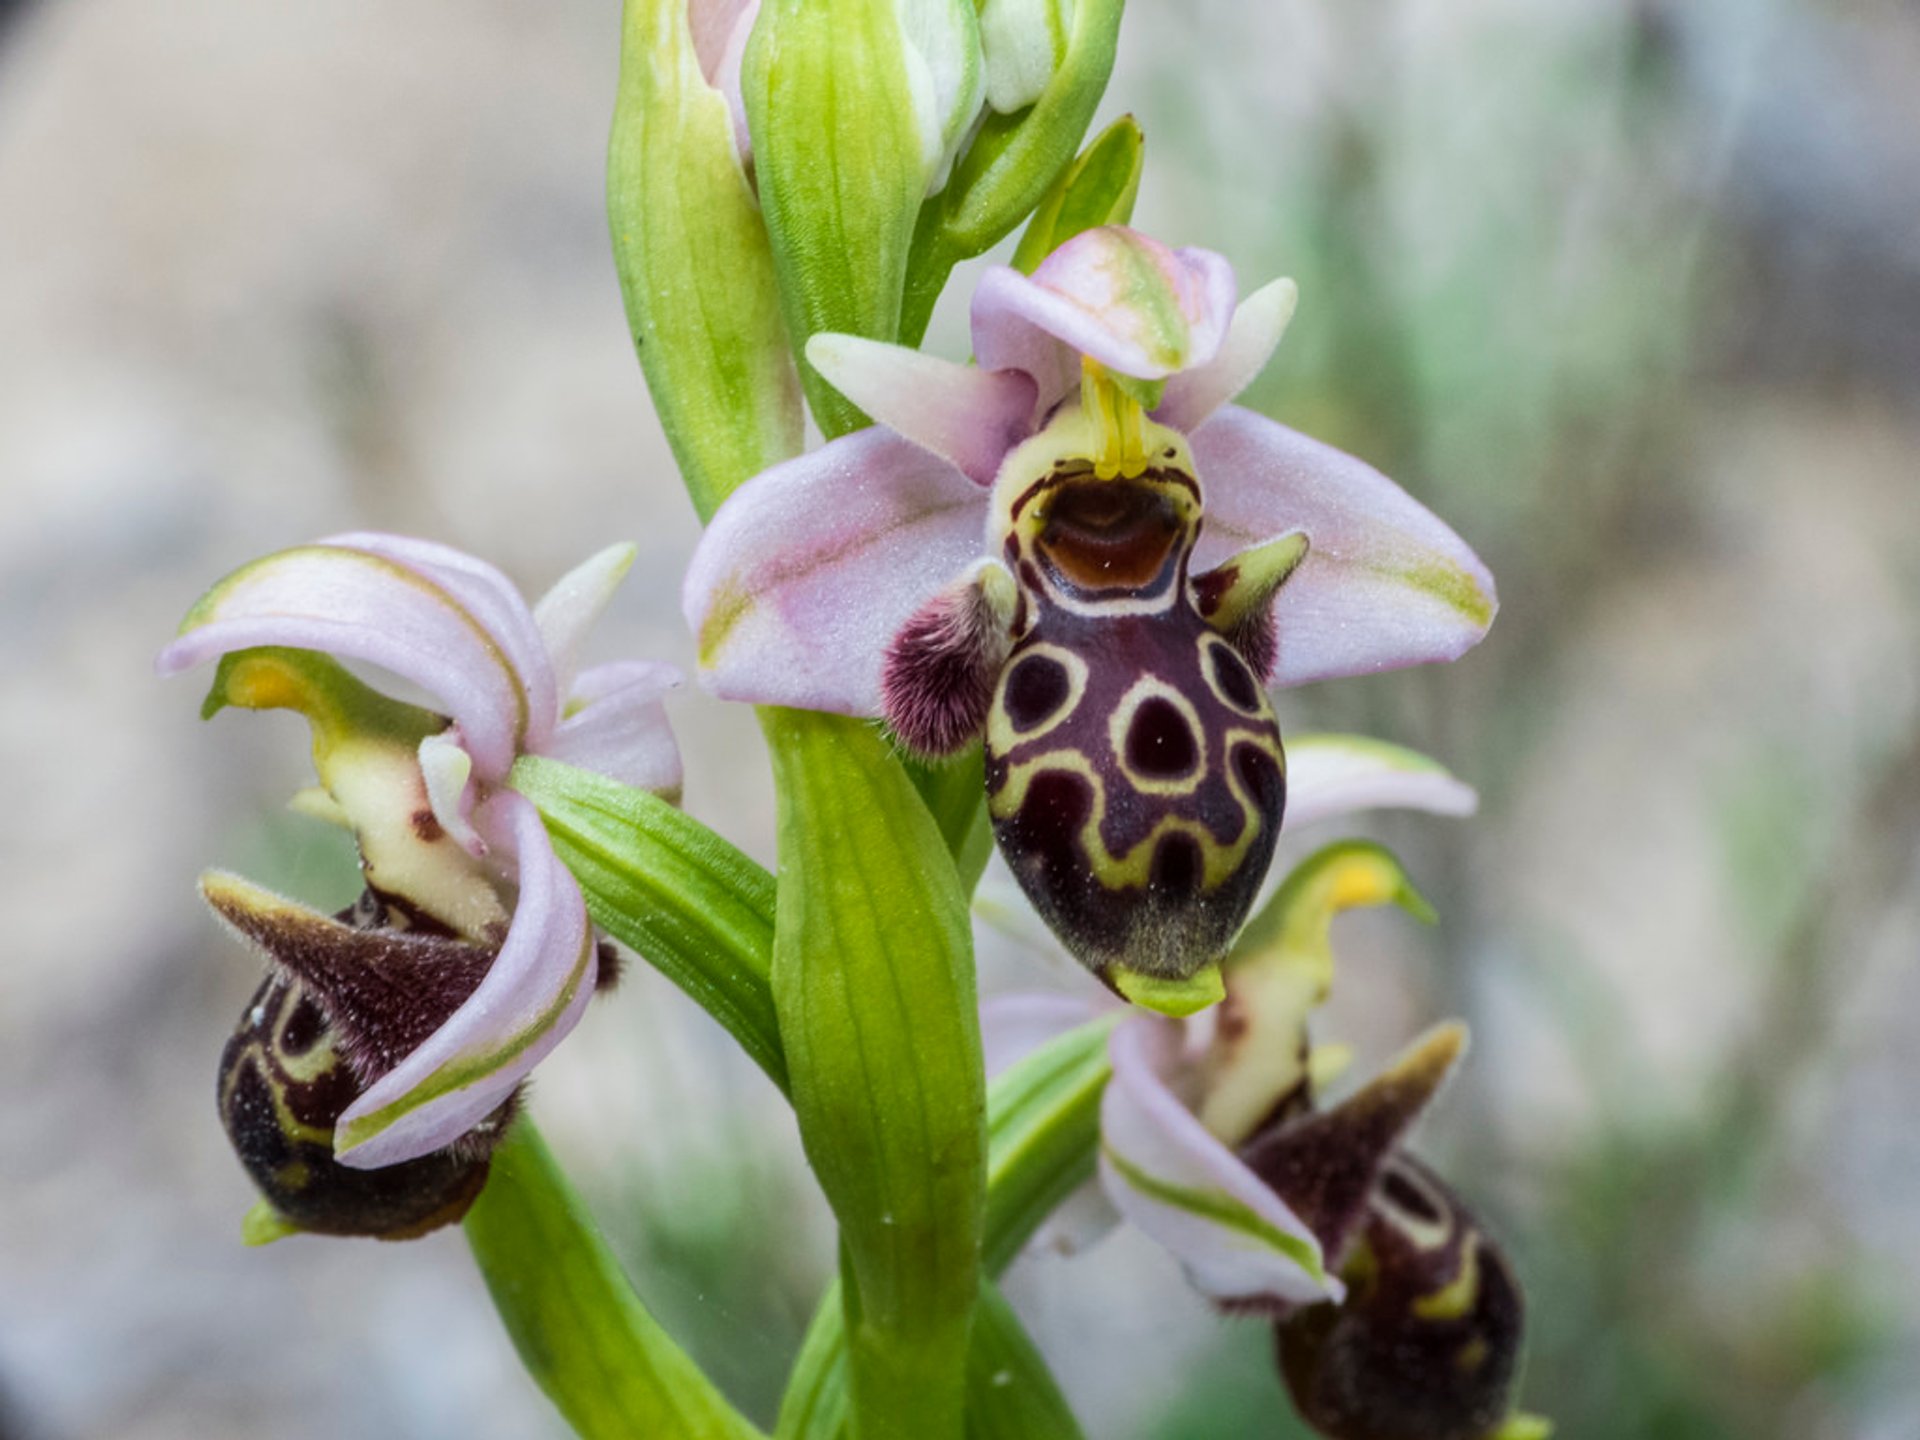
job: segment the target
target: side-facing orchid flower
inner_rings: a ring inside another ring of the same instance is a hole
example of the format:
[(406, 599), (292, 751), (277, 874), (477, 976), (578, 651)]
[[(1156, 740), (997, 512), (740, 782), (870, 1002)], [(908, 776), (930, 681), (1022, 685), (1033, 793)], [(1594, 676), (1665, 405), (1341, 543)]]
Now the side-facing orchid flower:
[[(1213, 1012), (1183, 1020), (1134, 1013), (1114, 1027), (1109, 1046), (1113, 1074), (1102, 1103), (1098, 1194), (1070, 1201), (1071, 1239), (1082, 1245), (1122, 1217), (1168, 1247), (1200, 1291), (1225, 1309), (1276, 1320), (1284, 1374), (1303, 1416), (1334, 1440), (1486, 1440), (1507, 1426), (1523, 1321), (1519, 1287), (1498, 1248), (1454, 1193), (1402, 1148), (1404, 1139), (1465, 1048), (1464, 1027), (1440, 1025), (1341, 1103), (1323, 1109), (1319, 1096), (1347, 1062), (1342, 1048), (1311, 1046), (1307, 1019), (1332, 988), (1331, 919), (1345, 908), (1392, 903), (1426, 919), (1432, 914), (1389, 853), (1367, 842), (1345, 841), (1322, 848), (1295, 867), (1238, 939), (1224, 965), (1225, 1001)], [(1411, 752), (1347, 737), (1310, 737), (1295, 745), (1296, 808), (1321, 818), (1380, 803), (1459, 813), (1472, 809), (1472, 791)], [(1065, 997), (1013, 996), (988, 1004), (982, 1020), (994, 1067), (1089, 1017), (1089, 1007)]]
[[(457, 551), (424, 541), (363, 532), (281, 552), (236, 570), (199, 600), (157, 662), (162, 675), (221, 659), (205, 708), (292, 708), (310, 721), (319, 786), (296, 803), (353, 831), (368, 892), (359, 906), (332, 919), (223, 874), (202, 881), (208, 903), (274, 967), (224, 1057), (220, 1102), (230, 1133), (273, 1208), (260, 1233), (299, 1229), (406, 1235), (458, 1217), (484, 1179), (484, 1162), (526, 1074), (577, 1023), (600, 978), (601, 952), (578, 887), (555, 855), (537, 811), (506, 783), (516, 756), (547, 755), (671, 797), (680, 790), (680, 760), (660, 702), (678, 676), (666, 665), (628, 661), (577, 671), (582, 636), (634, 559), (632, 546), (610, 547), (572, 571), (532, 610), (498, 570)], [(443, 714), (386, 697), (329, 656), (374, 664), (427, 692)]]
[(1265, 688), (1456, 657), (1483, 636), (1496, 608), (1491, 576), (1455, 533), (1384, 476), (1352, 457), (1226, 402), (1260, 371), (1294, 308), (1294, 284), (1277, 280), (1235, 306), (1235, 281), (1225, 259), (1109, 225), (1068, 240), (1032, 274), (990, 269), (972, 299), (973, 367), (851, 336), (815, 335), (806, 352), (814, 367), (879, 424), (761, 473), (721, 508), (690, 566), (684, 594), (706, 684), (722, 697), (885, 718), (906, 748), (939, 757), (984, 737), (990, 814), (1002, 849), (1031, 900), (1074, 955), (1124, 995), (1169, 1010), (1189, 1010), (1218, 997), (1217, 962), (1245, 918), (1268, 866), (1286, 798), (1285, 758)]

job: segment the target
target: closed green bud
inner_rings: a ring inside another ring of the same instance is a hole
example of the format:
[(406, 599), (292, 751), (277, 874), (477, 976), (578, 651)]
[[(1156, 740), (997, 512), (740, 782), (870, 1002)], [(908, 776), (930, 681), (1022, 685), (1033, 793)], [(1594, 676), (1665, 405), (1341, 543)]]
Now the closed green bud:
[[(945, 181), (954, 154), (982, 104), (984, 80), (977, 23), (971, 0), (765, 0), (744, 55), (741, 80), (758, 186), (789, 334), (797, 353), (813, 334), (827, 331), (891, 341), (897, 333), (910, 243), (922, 201)], [(829, 437), (859, 427), (865, 418), (803, 363), (802, 378), (815, 414)]]
[(984, 252), (1011, 232), (1039, 205), (1074, 158), (1111, 74), (1124, 0), (987, 0), (979, 16), (990, 108), (944, 186), (922, 211), (914, 235), (900, 340), (917, 345), (953, 265)]
[(608, 201), (613, 248), (630, 326), (652, 399), (696, 509), (705, 520), (743, 479), (800, 450), (804, 434), (799, 389), (783, 326), (772, 251), (748, 170), (737, 70), (756, 7), (740, 0), (630, 0), (624, 9), (621, 69), (609, 152)]

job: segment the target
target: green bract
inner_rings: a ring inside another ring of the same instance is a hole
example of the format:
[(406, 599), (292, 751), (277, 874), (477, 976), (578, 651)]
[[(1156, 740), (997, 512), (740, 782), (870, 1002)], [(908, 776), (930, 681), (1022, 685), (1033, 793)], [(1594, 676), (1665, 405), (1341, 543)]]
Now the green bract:
[[(891, 340), (898, 330), (909, 245), (922, 201), (945, 177), (953, 150), (979, 108), (983, 86), (976, 21), (967, 0), (766, 0), (745, 51), (741, 80), (759, 190), (790, 339), (797, 353), (812, 335), (825, 330)], [(857, 411), (802, 363), (802, 378), (814, 413), (830, 436), (865, 423)]]
[(1029, 275), (1057, 248), (1082, 232), (1108, 225), (1124, 225), (1130, 220), (1144, 166), (1144, 134), (1131, 115), (1121, 117), (1094, 139), (1061, 176), (1031, 217), (1012, 258), (1014, 268)]

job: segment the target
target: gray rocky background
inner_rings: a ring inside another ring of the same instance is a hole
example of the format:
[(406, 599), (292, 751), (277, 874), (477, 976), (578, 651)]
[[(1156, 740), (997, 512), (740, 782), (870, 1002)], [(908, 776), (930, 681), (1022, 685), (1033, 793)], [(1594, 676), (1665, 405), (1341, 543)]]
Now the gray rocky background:
[[(1488, 645), (1449, 670), (1313, 688), (1283, 702), (1283, 724), (1360, 728), (1432, 750), (1484, 790), (1477, 821), (1382, 821), (1444, 917), (1434, 933), (1371, 914), (1343, 922), (1341, 986), (1327, 1024), (1373, 1062), (1440, 1012), (1474, 1021), (1473, 1064), (1422, 1141), (1508, 1238), (1534, 1297), (1532, 1404), (1562, 1416), (1567, 1437), (1920, 1437), (1916, 1080), (1920, 649), (1920, 22), (1895, 1), (1398, 0), (1382, 5), (1134, 0), (1107, 111), (1134, 110), (1150, 135), (1143, 227), (1228, 253), (1248, 285), (1287, 272), (1303, 282), (1301, 318), (1254, 402), (1387, 467), (1473, 539), (1501, 578), (1505, 610)], [(232, 0), (44, 0), (0, 6), (0, 738), (11, 807), (0, 835), (0, 1440), (558, 1436), (563, 1429), (517, 1367), (456, 1232), (403, 1247), (297, 1240), (250, 1252), (236, 1242), (249, 1192), (212, 1115), (212, 1063), (256, 976), (193, 901), (194, 875), (216, 863), (335, 905), (351, 890), (348, 856), (280, 803), (303, 780), (304, 742), (290, 717), (196, 719), (198, 681), (155, 682), (150, 657), (202, 586), (247, 557), (347, 526), (418, 531), (490, 556), (534, 592), (594, 546), (632, 536), (643, 554), (598, 641), (604, 652), (691, 660), (675, 597), (695, 530), (631, 357), (605, 237), (600, 185), (619, 18), (611, 0), (275, 6)], [(831, 1234), (782, 1106), (694, 1008), (639, 968), (539, 1075), (534, 1107), (656, 1307), (741, 1401), (765, 1418), (830, 1257)], [(1026, 1260), (1009, 1285), (1096, 1437), (1290, 1436), (1259, 1326), (1210, 1317), (1148, 1244), (1123, 1235), (1079, 1257)], [(676, 699), (693, 812), (770, 861), (770, 798), (751, 716), (688, 691)], [(1081, 982), (995, 930), (982, 943), (988, 987)], [(964, 354), (960, 305), (949, 302), (931, 344)]]

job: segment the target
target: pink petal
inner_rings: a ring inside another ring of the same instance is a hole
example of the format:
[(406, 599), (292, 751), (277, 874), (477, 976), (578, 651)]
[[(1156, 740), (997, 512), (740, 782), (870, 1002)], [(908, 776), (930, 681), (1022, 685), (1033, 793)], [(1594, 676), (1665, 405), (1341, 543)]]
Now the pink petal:
[(1410, 749), (1366, 737), (1334, 734), (1309, 734), (1288, 737), (1285, 743), (1288, 794), (1285, 824), (1288, 831), (1320, 820), (1368, 809), (1389, 808), (1416, 809), (1449, 816), (1471, 815), (1479, 804), (1475, 791), (1436, 762)]
[(498, 955), (478, 989), (438, 1031), (348, 1108), (336, 1128), (336, 1158), (352, 1167), (373, 1169), (415, 1158), (446, 1146), (487, 1116), (578, 1021), (593, 993), (597, 967), (597, 948), (578, 886), (556, 857), (535, 807), (516, 792), (502, 791), (484, 804), (478, 817), (496, 852), (518, 856), (519, 896), (511, 927)]
[(660, 663), (615, 662), (588, 670), (580, 678), (569, 701), (572, 713), (556, 730), (543, 754), (677, 801), (683, 779), (681, 756), (660, 699), (681, 682), (678, 670)]
[(687, 0), (686, 11), (692, 40), (700, 70), (709, 83), (717, 86), (717, 77), (726, 53), (743, 21), (749, 25), (758, 9), (758, 0)]
[(996, 371), (956, 363), (909, 348), (849, 335), (826, 333), (814, 335), (806, 346), (806, 358), (841, 394), (875, 420), (948, 461), (983, 486), (991, 484), (1007, 452), (1027, 436), (1034, 418), (1036, 391), (1032, 377), (1019, 370)]
[(1114, 1074), (1103, 1097), (1101, 1179), (1110, 1199), (1129, 1220), (1175, 1253), (1197, 1288), (1219, 1302), (1301, 1304), (1343, 1296), (1342, 1283), (1322, 1270), (1320, 1246), (1300, 1218), (1193, 1117), (1167, 1083), (1181, 1070), (1181, 1026), (1143, 1017), (1119, 1024), (1109, 1042)]
[(1190, 436), (1206, 503), (1206, 521), (1192, 566), (1197, 573), (1213, 568), (1238, 551), (1298, 528), (1306, 532), (1312, 545), (1307, 558), (1276, 595), (1274, 613), (1279, 652), (1273, 683), (1282, 686), (1456, 658), (1484, 636), (1497, 607), (1493, 578), (1471, 549), (1446, 525), (1390, 480), (1364, 462), (1242, 408), (1229, 406)]
[(729, 108), (737, 153), (744, 160), (751, 155), (751, 139), (744, 104), (741, 76), (744, 52), (760, 9), (760, 0), (722, 0), (716, 8), (738, 10), (716, 64), (709, 65), (705, 58), (707, 51), (701, 50), (703, 71), (709, 83), (722, 94)]
[(683, 607), (696, 638), (704, 685), (723, 698), (869, 716), (880, 713), (880, 673), (889, 641), (917, 608), (982, 554), (989, 493), (958, 470), (889, 431), (875, 426), (755, 476), (723, 504), (691, 559), (683, 590)]
[(986, 1075), (990, 1080), (1050, 1040), (1090, 1020), (1109, 1008), (1087, 998), (1058, 994), (1018, 993), (992, 997), (981, 1003), (980, 1020)]
[(465, 746), (486, 778), (504, 777), (528, 723), (529, 699), (509, 655), (479, 616), (437, 579), (368, 551), (325, 544), (286, 550), (247, 565), (218, 583), (188, 614), (181, 636), (160, 653), (155, 667), (167, 676), (230, 652), (262, 645), (318, 650), (380, 666), (426, 689), (459, 725)]
[(1184, 370), (1169, 379), (1153, 418), (1183, 432), (1192, 432), (1256, 378), (1274, 353), (1295, 311), (1298, 289), (1291, 279), (1277, 279), (1241, 301), (1234, 313), (1225, 341), (1212, 361)]
[(1152, 381), (1212, 362), (1228, 332), (1236, 289), (1230, 265), (1217, 253), (1196, 249), (1173, 251), (1134, 230), (1110, 225), (1081, 233), (1050, 255), (1029, 278), (1008, 267), (989, 268), (977, 286), (972, 303), (972, 334), (978, 364), (990, 370), (1022, 369), (1036, 380), (1042, 411), (1078, 387), (1082, 354), (1124, 375)]
[[(522, 739), (522, 749), (537, 752), (557, 719), (558, 687), (540, 628), (522, 595), (507, 577), (491, 564), (446, 545), (420, 539), (375, 532), (354, 532), (328, 537), (317, 543), (361, 550), (404, 565), (452, 594), (480, 622), (505, 656), (519, 678), (527, 696), (528, 716)], [(500, 776), (489, 774), (485, 778), (496, 781)]]
[(536, 604), (533, 612), (555, 679), (556, 694), (567, 697), (572, 687), (584, 638), (631, 567), (638, 549), (629, 542), (607, 547), (587, 559), (556, 582)]

